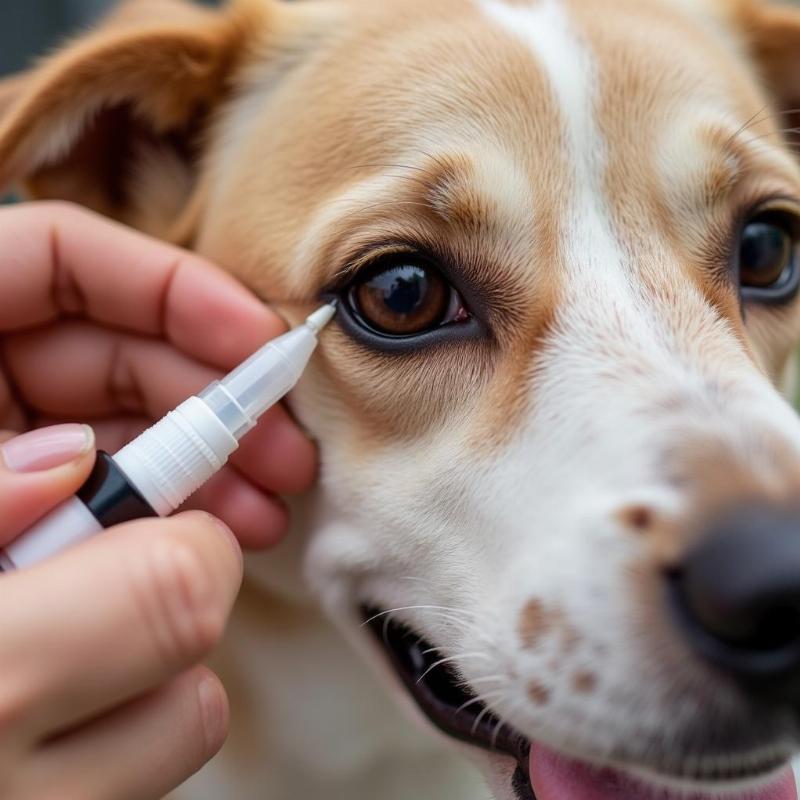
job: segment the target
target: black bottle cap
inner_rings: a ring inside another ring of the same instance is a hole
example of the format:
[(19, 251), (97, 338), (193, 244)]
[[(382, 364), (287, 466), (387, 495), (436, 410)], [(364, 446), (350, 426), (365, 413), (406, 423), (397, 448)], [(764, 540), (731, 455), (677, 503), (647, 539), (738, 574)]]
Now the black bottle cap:
[(98, 451), (94, 468), (87, 480), (76, 495), (86, 506), (102, 526), (106, 528), (141, 518), (158, 516), (110, 455), (103, 451)]

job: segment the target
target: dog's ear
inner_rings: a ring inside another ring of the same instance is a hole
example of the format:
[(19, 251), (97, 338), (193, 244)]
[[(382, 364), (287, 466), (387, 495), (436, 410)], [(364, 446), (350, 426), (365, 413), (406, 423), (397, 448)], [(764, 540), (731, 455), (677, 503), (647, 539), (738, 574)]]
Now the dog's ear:
[(230, 92), (232, 76), (253, 40), (266, 28), (275, 5), (268, 0), (240, 0), (222, 9), (201, 8), (183, 0), (129, 0), (109, 16), (97, 30), (74, 41), (25, 74), (0, 84), (0, 188), (21, 187), (26, 195), (38, 198), (71, 200), (162, 237), (184, 209), (190, 197), (203, 137), (215, 109)]
[(792, 128), (800, 122), (800, 8), (773, 0), (739, 0), (737, 9), (740, 25), (744, 33), (746, 43), (757, 64), (766, 87), (774, 102), (775, 110), (782, 114), (778, 125), (782, 128)]

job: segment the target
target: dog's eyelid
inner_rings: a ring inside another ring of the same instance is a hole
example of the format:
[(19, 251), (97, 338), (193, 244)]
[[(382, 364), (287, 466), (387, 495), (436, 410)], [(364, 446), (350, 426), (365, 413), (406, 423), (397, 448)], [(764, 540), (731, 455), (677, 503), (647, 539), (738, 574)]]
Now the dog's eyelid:
[(776, 194), (751, 203), (740, 213), (740, 225), (746, 225), (748, 220), (761, 215), (773, 213), (779, 214), (783, 214), (796, 219), (800, 222), (800, 199), (787, 194)]
[(367, 266), (378, 259), (396, 254), (408, 253), (413, 254), (419, 251), (408, 243), (392, 242), (385, 242), (361, 247), (350, 253), (345, 253), (339, 260), (342, 265), (325, 289), (323, 294), (333, 294), (343, 291), (358, 275)]

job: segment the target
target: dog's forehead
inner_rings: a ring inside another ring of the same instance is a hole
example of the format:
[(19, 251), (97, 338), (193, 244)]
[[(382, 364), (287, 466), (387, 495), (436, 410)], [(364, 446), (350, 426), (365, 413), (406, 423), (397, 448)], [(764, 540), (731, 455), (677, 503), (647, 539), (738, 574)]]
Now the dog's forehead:
[[(374, 3), (348, 0), (339, 36), (277, 90), (273, 74), (267, 70), (223, 124), (226, 147), (220, 148), (215, 174), (224, 175), (224, 191), (212, 192), (212, 218), (221, 235), (208, 234), (203, 245), (258, 289), (265, 259), (271, 263), (269, 297), (298, 297), (320, 290), (338, 264), (310, 265), (307, 242), (320, 242), (320, 226), (307, 224), (321, 216), (338, 232), (353, 218), (352, 197), (373, 208), (390, 196), (397, 202), (391, 212), (411, 211), (416, 189), (408, 174), (447, 180), (450, 198), (484, 208), (483, 221), (519, 230), (521, 218), (547, 232), (567, 213), (563, 201), (586, 182), (588, 166), (598, 192), (622, 207), (659, 219), (666, 193), (695, 192), (704, 180), (719, 180), (722, 143), (765, 103), (732, 31), (711, 2), (687, 3), (676, 0), (613, 0), (598, 14), (591, 0), (440, 0)], [(445, 174), (440, 163), (454, 156), (462, 168)], [(282, 186), (282, 193), (269, 197), (262, 188), (267, 182)], [(376, 175), (383, 181), (384, 195), (372, 192)], [(237, 252), (216, 252), (215, 242)], [(675, 204), (690, 207), (680, 195)]]

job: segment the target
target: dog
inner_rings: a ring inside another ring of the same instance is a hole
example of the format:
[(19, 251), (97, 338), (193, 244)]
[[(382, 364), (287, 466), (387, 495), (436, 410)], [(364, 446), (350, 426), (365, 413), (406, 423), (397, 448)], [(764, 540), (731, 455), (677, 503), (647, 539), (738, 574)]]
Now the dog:
[(242, 0), (214, 9), (176, 0), (134, 0), (0, 90), (0, 184), (22, 186), (30, 198), (77, 203), (214, 259), (295, 324), (322, 299), (339, 298), (339, 312), (290, 406), (321, 447), (318, 489), (295, 504), (294, 531), (278, 551), (249, 558), (246, 583), (229, 632), (214, 661), (232, 697), (233, 730), (222, 754), (175, 795), (181, 799), (372, 800), (509, 800), (796, 799), (790, 761), (800, 745), (800, 505), (800, 423), (786, 398), (793, 390), (793, 352), (800, 336), (800, 171), (795, 155), (800, 87), (800, 10), (757, 0)]

